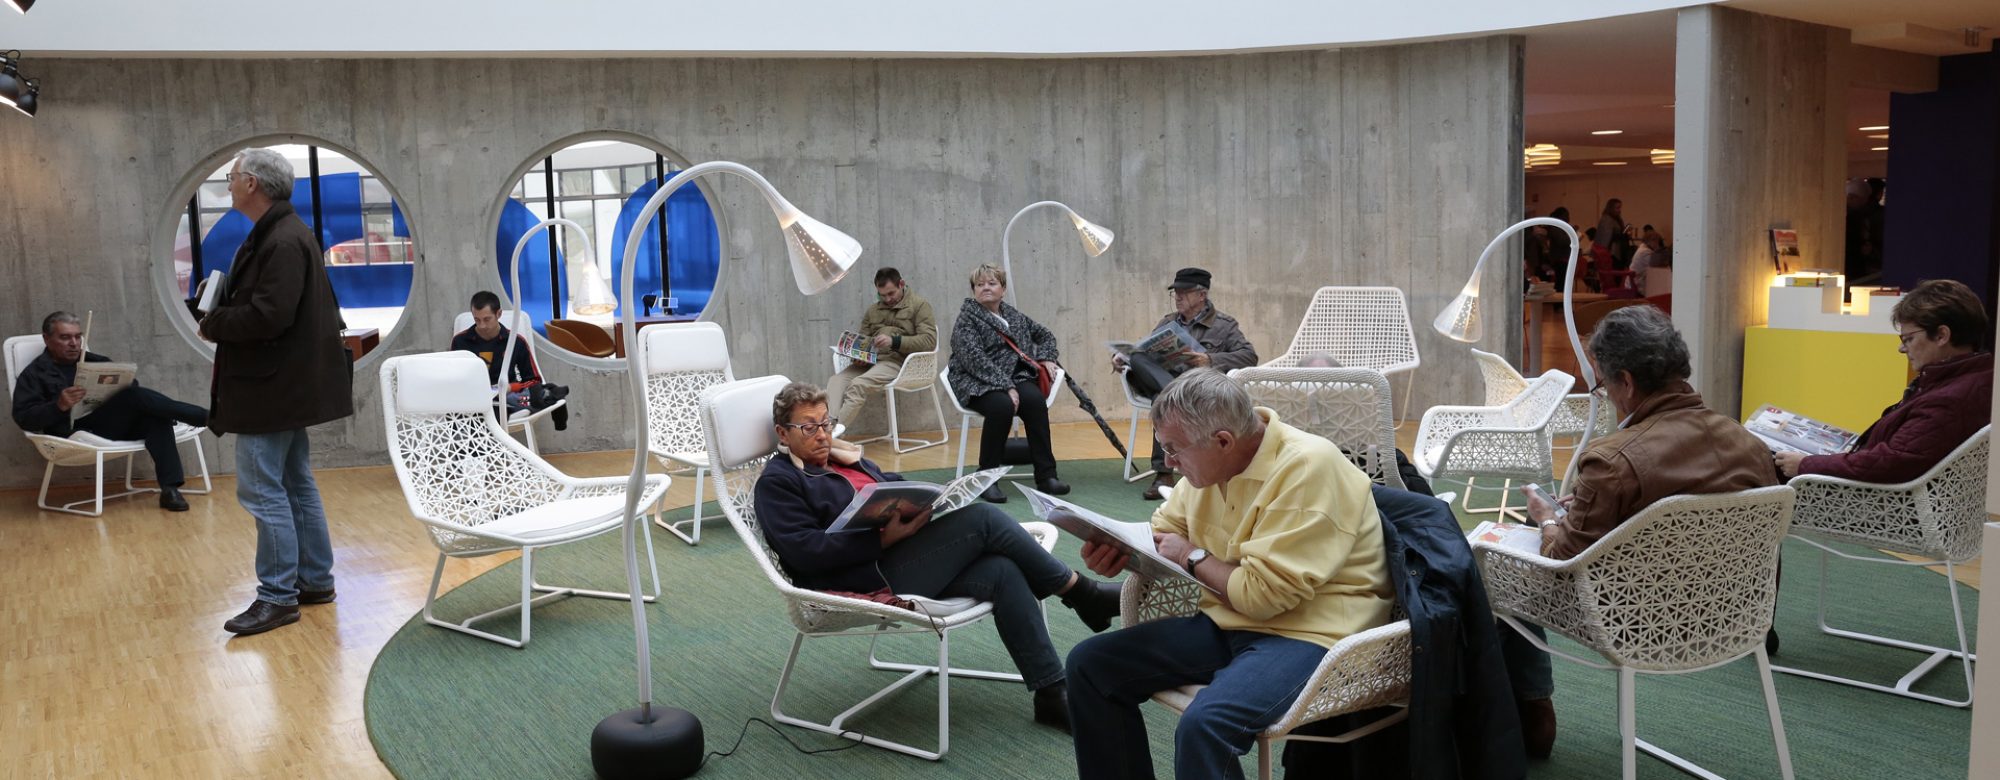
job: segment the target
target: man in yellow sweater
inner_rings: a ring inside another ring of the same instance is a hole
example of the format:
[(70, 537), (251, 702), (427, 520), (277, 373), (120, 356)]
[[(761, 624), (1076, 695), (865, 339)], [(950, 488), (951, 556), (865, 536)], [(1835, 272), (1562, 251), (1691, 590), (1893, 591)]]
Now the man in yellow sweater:
[[(1175, 777), (1205, 779), (1242, 777), (1238, 758), (1249, 751), (1257, 734), (1285, 712), (1329, 648), (1342, 637), (1387, 623), (1394, 600), (1384, 556), (1381, 522), (1366, 477), (1328, 440), (1285, 425), (1269, 409), (1253, 407), (1241, 387), (1213, 369), (1192, 369), (1157, 395), (1152, 411), (1156, 438), (1183, 479), (1152, 519), (1156, 549), (1208, 587), (1197, 615), (1153, 621), (1087, 639), (1072, 650), (1067, 661), (1074, 742), (1080, 778), (1149, 778), (1154, 775), (1140, 705), (1155, 692), (1190, 684), (1206, 685), (1175, 727)], [(1084, 563), (1107, 578), (1123, 571), (1129, 558), (1111, 546), (1085, 544)]]

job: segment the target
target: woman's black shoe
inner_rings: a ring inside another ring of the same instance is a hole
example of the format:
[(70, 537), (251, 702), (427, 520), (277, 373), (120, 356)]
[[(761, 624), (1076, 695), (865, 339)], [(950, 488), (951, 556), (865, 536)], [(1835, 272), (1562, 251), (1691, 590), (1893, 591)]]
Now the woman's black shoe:
[(1005, 503), (1008, 499), (997, 483), (991, 485), (981, 494), (981, 498), (986, 501), (992, 503)]
[(1037, 481), (1037, 489), (1041, 492), (1051, 495), (1059, 496), (1068, 494), (1071, 490), (1070, 486), (1059, 479), (1051, 477), (1050, 479)]
[(1122, 585), (1118, 582), (1092, 580), (1079, 574), (1078, 580), (1070, 589), (1059, 596), (1060, 601), (1075, 612), (1081, 621), (1095, 634), (1110, 628), (1111, 620), (1119, 615)]
[(1034, 691), (1033, 696), (1035, 721), (1070, 733), (1071, 729), (1067, 705), (1066, 682), (1059, 681), (1047, 687)]

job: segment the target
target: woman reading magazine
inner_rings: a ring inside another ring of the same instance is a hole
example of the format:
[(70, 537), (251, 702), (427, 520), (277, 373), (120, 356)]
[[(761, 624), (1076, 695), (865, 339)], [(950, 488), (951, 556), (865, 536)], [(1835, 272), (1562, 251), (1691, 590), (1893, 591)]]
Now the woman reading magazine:
[(773, 400), (773, 420), (783, 452), (769, 460), (755, 487), (756, 510), (766, 539), (795, 586), (875, 598), (897, 594), (930, 598), (968, 597), (992, 603), (995, 625), (1008, 652), (1033, 694), (1034, 720), (1068, 731), (1067, 700), (1062, 661), (1051, 644), (1039, 602), (1054, 594), (1094, 631), (1103, 631), (1118, 612), (1119, 585), (1085, 578), (1042, 548), (1016, 521), (991, 504), (975, 502), (935, 519), (927, 508), (876, 528), (828, 534), (827, 529), (866, 484), (900, 481), (900, 475), (880, 470), (855, 445), (834, 440), (825, 392), (807, 382), (785, 386)]

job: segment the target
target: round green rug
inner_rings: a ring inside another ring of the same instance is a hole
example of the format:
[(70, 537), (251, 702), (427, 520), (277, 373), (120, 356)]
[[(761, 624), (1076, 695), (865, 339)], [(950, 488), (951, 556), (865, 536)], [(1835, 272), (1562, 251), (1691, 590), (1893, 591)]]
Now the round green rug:
[[(532, 642), (518, 650), (410, 620), (381, 651), (371, 671), (365, 703), (368, 733), (385, 765), (401, 778), (590, 778), (588, 736), (601, 717), (636, 705), (629, 602), (571, 597), (536, 607)], [(782, 604), (712, 503), (701, 546), (689, 548), (665, 533), (654, 533), (664, 597), (648, 609), (656, 702), (689, 710), (702, 719), (709, 751), (727, 750), (749, 718), (769, 719), (769, 701), (793, 635)], [(1066, 734), (1032, 723), (1029, 693), (1020, 684), (956, 679), (951, 686), (951, 751), (936, 764), (868, 746), (804, 755), (763, 725), (752, 725), (733, 756), (711, 758), (699, 776), (724, 778), (915, 777), (1074, 777), (1072, 745)], [(1964, 776), (1970, 712), (1780, 674), (1776, 681), (1799, 777), (1930, 778)], [(1776, 777), (1776, 765), (1752, 661), (1747, 660), (1705, 673), (1641, 680), (1637, 706), (1641, 736), (1727, 777)], [(1951, 627), (1942, 576), (1909, 567), (1837, 565), (1832, 600), (1858, 629), (1949, 644)], [(1531, 778), (1600, 778), (1618, 775), (1614, 676), (1556, 661), (1561, 736), (1553, 760), (1530, 764)], [(1811, 592), (1818, 564), (1810, 549), (1792, 542), (1777, 624), (1784, 637), (1782, 663), (1890, 682), (1921, 658), (1913, 653), (1825, 638), (1813, 630)], [(791, 710), (824, 720), (892, 679), (890, 673), (867, 670), (865, 639), (809, 640), (787, 700)], [(538, 577), (543, 583), (615, 590), (624, 588), (619, 536), (615, 533), (538, 552)], [(1070, 499), (1119, 518), (1141, 520), (1156, 506), (1137, 497), (1144, 485), (1123, 483), (1118, 460), (1064, 461), (1061, 474), (1076, 488)], [(926, 680), (858, 718), (855, 725), (899, 742), (935, 744), (935, 683)], [(511, 562), (466, 583), (438, 600), (437, 616), (453, 621), (518, 599), (519, 562)], [(953, 666), (1013, 670), (990, 625), (953, 634)], [(1171, 774), (1172, 714), (1150, 705), (1145, 709), (1158, 773)], [(1060, 605), (1047, 609), (1054, 644), (1064, 651), (1090, 634)], [(885, 658), (935, 659), (936, 641), (905, 637), (883, 640)], [(782, 734), (808, 750), (855, 745), (847, 740), (779, 725)], [(1921, 690), (1958, 695), (1964, 685), (1947, 666), (1927, 678)], [(1679, 777), (1669, 766), (1641, 757), (1641, 777)], [(1077, 541), (1064, 536), (1057, 556), (1080, 568)], [(1022, 520), (1032, 519), (1016, 494), (1003, 508)], [(950, 470), (911, 472), (915, 479), (947, 481)], [(518, 624), (504, 619), (487, 628), (511, 636)], [(1978, 596), (1962, 588), (1969, 620)]]

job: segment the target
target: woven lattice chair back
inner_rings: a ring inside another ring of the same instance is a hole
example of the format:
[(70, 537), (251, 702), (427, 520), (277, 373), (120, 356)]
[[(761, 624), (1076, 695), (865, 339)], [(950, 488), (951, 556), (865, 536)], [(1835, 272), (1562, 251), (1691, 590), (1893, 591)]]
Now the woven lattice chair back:
[(1485, 395), (1485, 405), (1492, 406), (1504, 405), (1528, 389), (1529, 383), (1512, 365), (1499, 355), (1472, 348), (1471, 353), (1475, 358), (1484, 381)]
[(1864, 545), (1959, 564), (1981, 555), (1981, 528), (1987, 518), (1985, 500), (1990, 452), (1990, 425), (1980, 429), (1924, 474), (1903, 484), (1875, 484), (1815, 475), (1800, 476), (1790, 483), (1799, 492), (1794, 532), (1802, 536)]
[(711, 322), (692, 322), (651, 326), (640, 332), (641, 361), (647, 376), (648, 448), (655, 453), (699, 461), (707, 446), (699, 417), (699, 396), (707, 388), (733, 380), (725, 334), (720, 326)]
[(1271, 408), (1283, 422), (1333, 441), (1373, 482), (1401, 489), (1406, 488), (1396, 467), (1392, 398), (1389, 383), (1381, 372), (1363, 368), (1299, 368), (1255, 367), (1236, 370), (1229, 375), (1245, 390), (1255, 405)]
[(1546, 429), (1575, 382), (1573, 376), (1558, 370), (1551, 370), (1529, 383), (1527, 389), (1506, 405), (1517, 427)]
[(1731, 493), (1675, 496), (1660, 500), (1623, 523), (1571, 560), (1557, 561), (1484, 545), (1477, 546), (1496, 612), (1534, 622), (1578, 641), (1616, 664), (1653, 672), (1690, 671), (1736, 659), (1763, 645), (1775, 604), (1779, 544), (1788, 530), (1794, 507), (1794, 490), (1784, 485)]
[[(498, 316), (499, 323), (511, 331), (518, 331), (516, 334), (524, 337), (532, 356), (537, 340), (537, 334), (534, 328), (534, 319), (532, 314), (522, 314), (522, 327), (516, 329), (515, 312), (510, 309), (503, 309)], [(459, 312), (454, 319), (454, 334), (470, 329), (476, 324), (473, 312)]]
[[(473, 527), (560, 499), (566, 487), (548, 467), (502, 429), (492, 415), (492, 394), (483, 360), (468, 352), (446, 352), (395, 357), (385, 362), (380, 372), (387, 448), (413, 515)], [(425, 524), (435, 546), (449, 554), (463, 554), (493, 548), (494, 542)]]
[(898, 374), (888, 387), (903, 391), (913, 391), (928, 388), (935, 384), (937, 376), (937, 352), (934, 350), (914, 353), (906, 356)]
[(1327, 286), (1317, 290), (1286, 353), (1264, 365), (1271, 367), (1296, 367), (1304, 358), (1317, 354), (1329, 355), (1343, 367), (1369, 368), (1386, 373), (1413, 368), (1420, 363), (1404, 293), (1395, 287), (1345, 287)]

